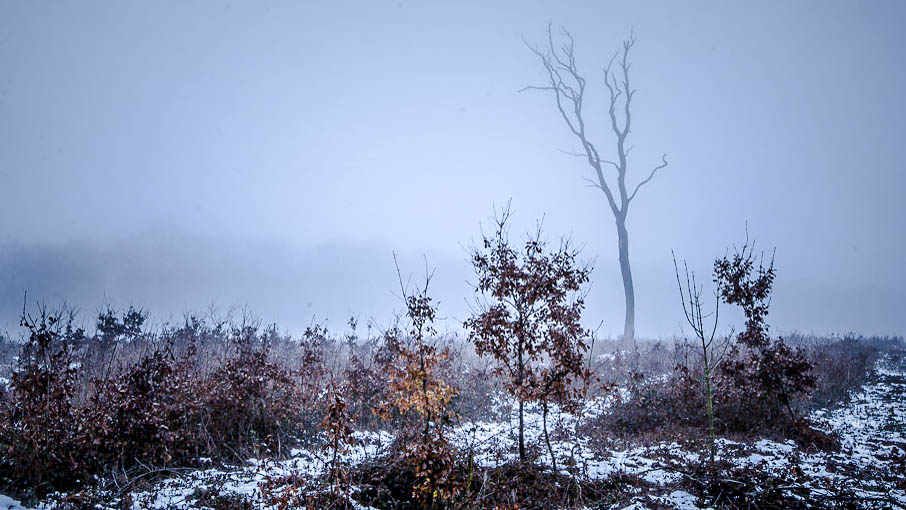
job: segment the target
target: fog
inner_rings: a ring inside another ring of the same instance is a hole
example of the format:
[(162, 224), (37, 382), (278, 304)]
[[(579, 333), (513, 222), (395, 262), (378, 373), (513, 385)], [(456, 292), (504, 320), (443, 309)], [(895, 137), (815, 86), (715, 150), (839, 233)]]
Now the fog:
[(450, 330), (466, 317), (471, 293), (468, 248), (489, 227), (493, 208), (512, 201), (514, 238), (543, 218), (548, 237), (571, 236), (595, 265), (585, 321), (611, 336), (622, 332), (623, 302), (613, 218), (601, 192), (584, 185), (591, 172), (583, 160), (563, 154), (576, 147), (549, 94), (516, 91), (544, 81), (543, 68), (522, 42), (543, 43), (548, 22), (567, 27), (576, 38), (577, 64), (588, 80), (587, 121), (602, 153), (613, 155), (600, 70), (632, 28), (639, 39), (632, 55), (635, 88), (630, 179), (638, 183), (666, 152), (671, 164), (639, 192), (628, 218), (640, 337), (663, 337), (681, 333), (683, 317), (675, 287), (671, 250), (702, 274), (748, 231), (759, 247), (776, 253), (777, 280), (769, 322), (780, 332), (899, 334), (906, 332), (906, 269), (901, 262), (904, 244), (906, 70), (904, 66), (906, 6), (903, 2), (523, 2), (69, 2), (0, 2), (0, 330), (14, 332), (26, 290), (29, 304), (69, 302), (89, 318), (104, 304), (143, 306), (159, 321), (179, 320), (185, 312), (243, 306), (293, 332), (316, 320), (341, 329), (349, 315), (386, 325), (401, 305), (393, 252), (398, 253), (404, 280), (436, 269), (433, 290)]

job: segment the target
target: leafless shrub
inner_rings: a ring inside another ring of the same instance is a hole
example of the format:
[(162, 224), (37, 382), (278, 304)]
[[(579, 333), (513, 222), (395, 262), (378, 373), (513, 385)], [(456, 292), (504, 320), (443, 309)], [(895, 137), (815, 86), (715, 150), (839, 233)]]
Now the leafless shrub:
[[(716, 452), (713, 397), (714, 393), (713, 380), (713, 374), (721, 362), (730, 344), (729, 339), (722, 339), (715, 336), (719, 322), (719, 298), (720, 286), (715, 296), (715, 302), (713, 314), (702, 310), (704, 306), (702, 299), (703, 286), (699, 286), (696, 281), (695, 273), (689, 270), (688, 266), (684, 261), (685, 277), (685, 287), (684, 287), (674, 255), (674, 263), (676, 278), (684, 315), (694, 334), (697, 345), (700, 349), (701, 359), (701, 379), (704, 386), (704, 399), (709, 435), (709, 458), (713, 464)], [(705, 325), (710, 319), (711, 325)]]

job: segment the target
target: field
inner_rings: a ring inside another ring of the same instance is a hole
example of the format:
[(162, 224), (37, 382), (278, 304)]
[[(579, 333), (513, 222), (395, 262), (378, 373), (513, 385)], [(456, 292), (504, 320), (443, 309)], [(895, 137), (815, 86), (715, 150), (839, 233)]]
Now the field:
[[(101, 317), (92, 336), (46, 318), (34, 322), (26, 348), (40, 348), (43, 337), (45, 352), (25, 351), (19, 343), (5, 340), (5, 386), (19, 380), (20, 390), (4, 391), (4, 508), (264, 509), (307, 508), (777, 508), (894, 508), (906, 506), (906, 437), (906, 352), (901, 338), (789, 337), (786, 341), (809, 360), (813, 387), (791, 401), (793, 417), (731, 397), (730, 381), (716, 384), (715, 415), (719, 420), (712, 461), (694, 347), (684, 340), (623, 342), (598, 340), (586, 358), (592, 376), (582, 385), (579, 406), (565, 409), (555, 403), (524, 402), (525, 459), (517, 449), (519, 407), (489, 359), (478, 356), (468, 340), (441, 336), (427, 342), (438, 353), (434, 376), (452, 391), (443, 411), (422, 428), (420, 414), (387, 408), (399, 380), (399, 353), (413, 352), (370, 330), (361, 336), (354, 320), (342, 335), (314, 326), (299, 339), (277, 333), (276, 328), (261, 328), (247, 317), (238, 323), (192, 318), (180, 326), (149, 331), (133, 310)], [(42, 402), (22, 403), (26, 381), (41, 377)], [(413, 464), (413, 446), (426, 438), (433, 449)], [(43, 361), (41, 366), (22, 364), (22, 355)], [(745, 416), (734, 415), (731, 406), (747, 406)], [(13, 444), (14, 437), (28, 437), (31, 445)]]

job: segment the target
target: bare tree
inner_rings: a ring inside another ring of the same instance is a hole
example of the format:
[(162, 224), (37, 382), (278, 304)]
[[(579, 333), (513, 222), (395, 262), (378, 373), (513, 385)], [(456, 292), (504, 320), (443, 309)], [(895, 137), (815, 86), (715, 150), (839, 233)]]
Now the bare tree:
[[(632, 33), (603, 69), (604, 84), (609, 94), (609, 125), (616, 139), (616, 160), (604, 159), (589, 138), (583, 111), (585, 98), (586, 80), (579, 72), (575, 61), (573, 36), (561, 26), (560, 32), (565, 42), (556, 46), (550, 24), (547, 30), (547, 47), (543, 49), (525, 42), (529, 48), (541, 61), (547, 73), (548, 81), (546, 85), (525, 87), (519, 91), (532, 90), (550, 91), (554, 93), (557, 108), (568, 128), (581, 144), (583, 151), (568, 151), (569, 154), (584, 158), (594, 171), (595, 179), (586, 178), (592, 187), (598, 188), (604, 193), (616, 223), (618, 239), (618, 251), (625, 296), (625, 308), (624, 339), (633, 340), (635, 335), (635, 297), (629, 258), (629, 239), (626, 224), (630, 204), (642, 186), (651, 181), (659, 170), (667, 166), (666, 154), (662, 155), (661, 162), (634, 186), (627, 185), (628, 158), (633, 147), (626, 144), (631, 130), (631, 106), (636, 90), (631, 87), (629, 54), (636, 41)], [(615, 184), (604, 172), (616, 174)]]
[[(682, 282), (675, 256), (673, 258), (678, 287), (685, 317), (700, 344), (702, 356), (702, 373), (704, 388), (705, 406), (709, 429), (710, 449), (710, 460), (713, 464), (716, 449), (715, 441), (712, 375), (726, 353), (730, 344), (728, 336), (720, 345), (715, 345), (716, 333), (719, 316), (720, 292), (720, 282), (718, 282), (718, 290), (715, 294), (715, 307), (713, 313), (704, 313), (702, 299), (703, 285), (698, 285), (694, 272), (689, 270), (688, 266), (684, 260), (685, 281), (685, 288)], [(706, 325), (706, 320), (713, 318), (713, 323), (710, 328)]]

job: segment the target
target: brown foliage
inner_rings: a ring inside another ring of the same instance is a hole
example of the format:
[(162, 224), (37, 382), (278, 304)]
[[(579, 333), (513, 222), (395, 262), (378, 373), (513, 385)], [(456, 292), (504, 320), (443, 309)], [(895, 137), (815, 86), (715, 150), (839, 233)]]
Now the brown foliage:
[[(644, 433), (665, 422), (678, 426), (701, 427), (705, 415), (689, 403), (708, 390), (706, 385), (710, 383), (713, 389), (714, 426), (721, 432), (747, 433), (756, 432), (811, 438), (818, 433), (807, 433), (807, 424), (800, 423), (793, 408), (816, 386), (812, 363), (803, 349), (790, 347), (782, 338), (771, 338), (767, 322), (772, 286), (776, 276), (773, 259), (767, 264), (755, 254), (748, 240), (742, 247), (714, 262), (714, 281), (717, 285), (717, 295), (723, 303), (740, 306), (746, 319), (745, 328), (733, 339), (727, 339), (729, 351), (712, 351), (713, 332), (707, 335), (702, 324), (700, 289), (688, 275), (684, 305), (698, 321), (690, 320), (704, 349), (701, 359), (677, 363), (675, 369), (663, 380), (629, 385), (633, 396), (619, 406), (619, 410), (601, 419), (613, 431), (631, 434)], [(692, 373), (703, 373), (703, 377), (691, 377)], [(819, 438), (812, 442), (829, 443)], [(689, 343), (677, 346), (688, 349)]]
[[(275, 334), (270, 330), (260, 334), (254, 326), (232, 332), (236, 353), (220, 359), (207, 374), (196, 351), (197, 324), (162, 334), (162, 343), (144, 335), (131, 337), (127, 345), (139, 352), (131, 363), (124, 353), (125, 343), (110, 343), (119, 346), (115, 365), (109, 357), (91, 357), (102, 350), (93, 345), (124, 324), (142, 324), (130, 310), (122, 320), (102, 313), (98, 333), (90, 338), (72, 325), (72, 314), (47, 314), (43, 309), (38, 319), (24, 318), (22, 324), (29, 334), (20, 354), (19, 366), (12, 376), (9, 394), (0, 407), (0, 464), (4, 482), (27, 488), (40, 495), (52, 490), (69, 490), (97, 476), (110, 477), (122, 485), (138, 474), (172, 466), (197, 466), (200, 457), (234, 460), (255, 453), (281, 454), (284, 447), (296, 441), (303, 421), (301, 411), (317, 392), (318, 372), (306, 371), (307, 379), (269, 360), (267, 352)], [(86, 381), (85, 373), (106, 373), (92, 362), (120, 367), (104, 377)], [(174, 341), (185, 340), (177, 356)]]
[(707, 425), (701, 404), (703, 389), (699, 378), (693, 376), (689, 369), (679, 364), (668, 377), (648, 378), (638, 372), (631, 374), (627, 387), (631, 397), (616, 403), (613, 412), (604, 413), (583, 426), (584, 431), (593, 437), (599, 436), (601, 430), (622, 438), (656, 434), (661, 439), (675, 435), (676, 431), (688, 427), (701, 428)]
[(519, 250), (509, 244), (506, 227), (509, 213), (506, 209), (497, 221), (496, 233), (491, 237), (484, 236), (482, 247), (474, 250), (472, 260), (477, 280), (475, 291), (479, 298), (479, 311), (463, 323), (479, 355), (492, 357), (497, 364), (495, 374), (503, 379), (507, 391), (519, 401), (519, 452), (521, 461), (526, 459), (523, 428), (523, 405), (527, 402), (541, 402), (546, 415), (549, 403), (558, 403), (569, 412), (578, 410), (584, 392), (578, 383), (589, 379), (585, 356), (591, 334), (580, 325), (584, 303), (582, 288), (589, 280), (590, 268), (577, 266), (578, 253), (564, 240), (557, 250), (550, 250), (543, 239), (540, 227), (533, 238), (528, 239)]
[(90, 469), (77, 444), (79, 439), (78, 419), (79, 411), (73, 403), (78, 373), (73, 358), (73, 345), (84, 336), (84, 331), (73, 327), (73, 314), (49, 313), (43, 307), (38, 318), (22, 317), (21, 325), (28, 330), (28, 339), (21, 349), (17, 370), (12, 374), (9, 396), (0, 416), (0, 468), (14, 482), (28, 482), (35, 492), (42, 493), (53, 488), (72, 488), (76, 480)]
[(739, 342), (750, 347), (756, 348), (769, 342), (767, 319), (770, 295), (776, 274), (773, 257), (768, 265), (764, 266), (762, 258), (756, 259), (753, 253), (754, 246), (747, 240), (741, 249), (736, 250), (732, 256), (725, 256), (716, 260), (714, 264), (714, 281), (718, 286), (720, 296), (725, 303), (740, 306), (746, 318), (745, 328), (737, 337)]
[(233, 340), (238, 352), (235, 357), (229, 359), (208, 378), (204, 389), (206, 413), (205, 426), (214, 444), (220, 447), (229, 446), (241, 454), (256, 453), (263, 447), (278, 455), (282, 454), (285, 440), (293, 438), (296, 425), (302, 422), (302, 407), (306, 402), (297, 382), (296, 374), (269, 360), (269, 344), (268, 332), (260, 339), (252, 327), (243, 327), (233, 331)]
[(353, 422), (347, 411), (347, 404), (340, 391), (335, 385), (331, 384), (328, 388), (327, 397), (328, 402), (327, 411), (321, 425), (327, 440), (324, 449), (328, 455), (327, 476), (329, 487), (328, 492), (333, 503), (344, 506), (348, 503), (350, 495), (350, 480), (349, 469), (341, 459), (355, 443), (353, 436)]
[(96, 390), (88, 406), (83, 409), (83, 443), (90, 446), (90, 450), (82, 453), (96, 460), (104, 470), (111, 468), (117, 471), (132, 467), (137, 460), (149, 465), (160, 466), (176, 463), (194, 463), (204, 449), (197, 439), (205, 404), (198, 392), (200, 381), (192, 371), (195, 352), (192, 348), (183, 358), (177, 359), (172, 352), (172, 344), (167, 344), (139, 360), (136, 364), (115, 378), (96, 381)]
[(436, 311), (427, 292), (430, 279), (428, 275), (424, 288), (414, 295), (404, 295), (409, 328), (405, 333), (398, 327), (393, 328), (385, 335), (385, 342), (395, 354), (393, 361), (386, 365), (389, 380), (387, 398), (376, 411), (385, 419), (390, 419), (394, 414), (416, 417), (412, 427), (402, 429), (400, 437), (405, 443), (400, 458), (414, 471), (413, 497), (427, 508), (454, 497), (461, 489), (461, 484), (455, 477), (456, 455), (446, 438), (446, 430), (455, 416), (450, 406), (456, 391), (438, 374), (439, 367), (450, 353), (445, 349), (440, 351), (428, 340), (437, 333), (433, 325), (436, 315)]
[(719, 390), (717, 397), (718, 415), (727, 427), (736, 428), (752, 422), (754, 417), (769, 422), (784, 418), (782, 414), (785, 409), (791, 421), (797, 420), (793, 408), (794, 398), (808, 393), (815, 385), (812, 366), (801, 349), (790, 348), (781, 338), (770, 338), (766, 321), (772, 287), (776, 274), (772, 258), (768, 265), (763, 264), (763, 257), (755, 257), (752, 245), (748, 241), (733, 254), (716, 260), (714, 266), (714, 280), (725, 303), (740, 306), (746, 318), (746, 327), (737, 337), (738, 345), (729, 360), (721, 365), (717, 375)]

